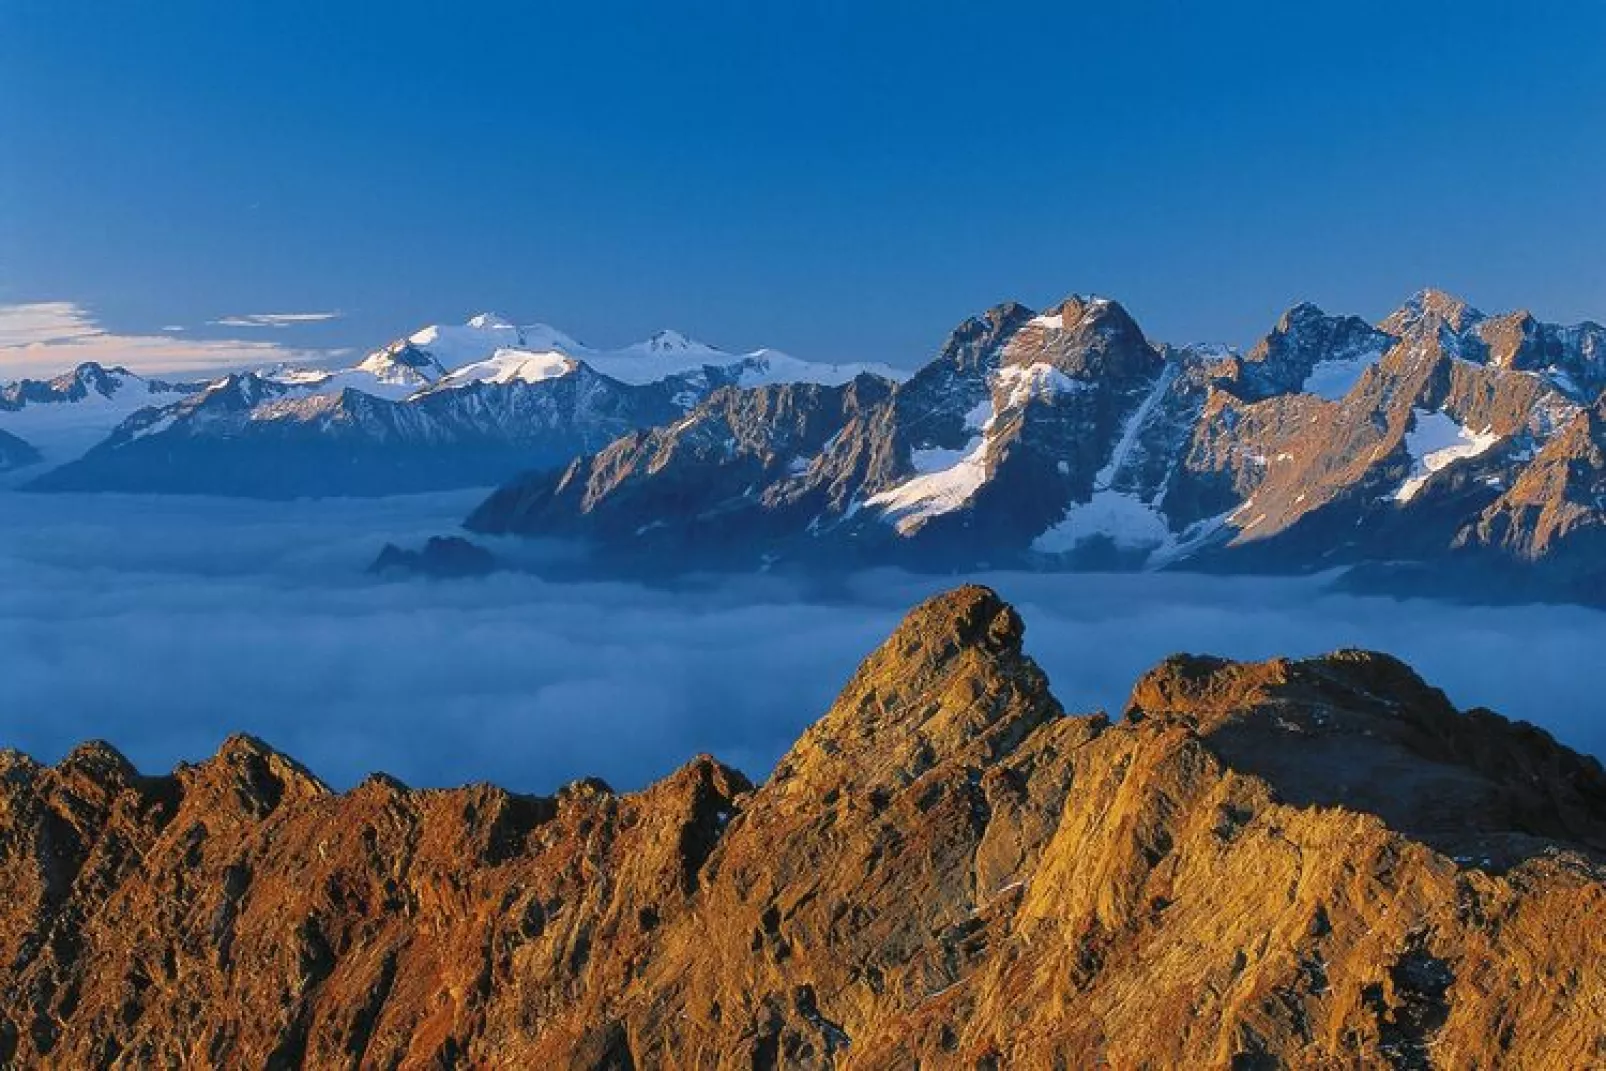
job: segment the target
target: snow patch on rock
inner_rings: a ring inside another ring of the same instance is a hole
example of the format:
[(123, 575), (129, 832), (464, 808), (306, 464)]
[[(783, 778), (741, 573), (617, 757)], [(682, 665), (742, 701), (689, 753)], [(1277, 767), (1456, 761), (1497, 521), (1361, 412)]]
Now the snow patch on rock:
[(1412, 427), (1405, 436), (1406, 449), (1412, 460), (1411, 472), (1394, 493), (1393, 498), (1400, 503), (1408, 502), (1418, 493), (1432, 475), (1459, 460), (1479, 456), (1500, 441), (1500, 437), (1487, 428), (1474, 433), (1444, 412), (1413, 409)]

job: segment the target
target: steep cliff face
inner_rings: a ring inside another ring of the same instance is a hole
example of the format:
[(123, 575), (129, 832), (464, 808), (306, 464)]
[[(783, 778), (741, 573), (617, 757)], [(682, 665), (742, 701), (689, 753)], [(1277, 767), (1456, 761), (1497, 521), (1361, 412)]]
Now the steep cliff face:
[[(1599, 398), (1606, 375), (1606, 328), (1544, 324), (1524, 311), (1489, 317), (1442, 291), (1423, 291), (1378, 325), (1297, 304), (1245, 355), (1220, 347), (1155, 344), (1118, 302), (1074, 296), (1042, 313), (1006, 303), (960, 325), (930, 364), (857, 407), (825, 406), (817, 415), (823, 435), (777, 440), (765, 466), (740, 451), (666, 451), (656, 448), (664, 429), (650, 433), (653, 463), (633, 468), (629, 481), (589, 480), (583, 498), (560, 493), (576, 471), (608, 467), (637, 448), (637, 436), (615, 443), (569, 472), (530, 472), (506, 486), (468, 524), (495, 533), (578, 536), (607, 564), (652, 561), (660, 573), (690, 566), (742, 569), (786, 563), (844, 568), (868, 562), (943, 571), (1005, 565), (1041, 569), (1191, 568), (1300, 573), (1365, 564), (1358, 578), (1390, 581), (1404, 565), (1440, 594), (1477, 590), (1600, 602), (1602, 504), (1583, 478), (1558, 473), (1557, 457), (1588, 467), (1588, 427), (1568, 432)], [(721, 393), (669, 429), (717, 427), (734, 400)], [(686, 490), (718, 488), (717, 504)]]
[(706, 757), (637, 794), (581, 781), (546, 799), (485, 787), (416, 792), (379, 776), (342, 795), (257, 741), (235, 737), (210, 761), (147, 779), (104, 745), (86, 745), (52, 768), (8, 753), (0, 776), (0, 1063), (30, 1066), (1010, 1067), (1015, 1066), (1592, 1066), (1606, 1061), (1606, 869), (1606, 777), (1598, 763), (1486, 711), (1459, 712), (1397, 660), (1360, 652), (1252, 665), (1179, 655), (1138, 681), (1124, 717), (1067, 716), (1023, 647), (1023, 622), (989, 590), (967, 586), (920, 605), (859, 670), (834, 705), (758, 787)]

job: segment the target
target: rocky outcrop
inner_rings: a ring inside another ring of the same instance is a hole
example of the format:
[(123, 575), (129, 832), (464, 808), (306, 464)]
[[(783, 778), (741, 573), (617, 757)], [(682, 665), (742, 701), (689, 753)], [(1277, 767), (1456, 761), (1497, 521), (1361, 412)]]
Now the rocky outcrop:
[(751, 552), (753, 517), (764, 517), (769, 534), (778, 535), (802, 521), (800, 502), (788, 498), (791, 477), (803, 475), (796, 460), (824, 451), (845, 425), (887, 400), (891, 382), (865, 374), (841, 386), (785, 384), (743, 389), (724, 387), (677, 422), (620, 438), (595, 455), (576, 460), (563, 469), (529, 476), (499, 489), (466, 522), (471, 531), (500, 532), (536, 526), (551, 535), (584, 537), (603, 545), (629, 544), (636, 563), (656, 568), (671, 556), (682, 567), (721, 563), (726, 554)]
[(1599, 764), (1486, 711), (1459, 712), (1397, 660), (1360, 652), (1256, 664), (1177, 656), (1140, 680), (1123, 718), (1065, 714), (1023, 646), (1023, 621), (989, 590), (967, 586), (922, 604), (861, 667), (834, 705), (758, 787), (705, 756), (639, 793), (619, 794), (593, 780), (546, 798), (485, 787), (418, 792), (378, 775), (342, 795), (255, 739), (233, 738), (208, 762), (145, 778), (106, 745), (85, 745), (51, 768), (8, 752), (0, 769), (0, 1062), (15, 1066), (522, 1067), (1506, 1066), (1587, 1067), (1606, 1061), (1606, 932), (1606, 778)]
[(443, 578), (458, 578), (487, 575), (497, 569), (498, 561), (492, 552), (462, 537), (429, 537), (420, 549), (414, 550), (387, 543), (370, 566), (368, 572), (381, 575), (419, 575)]
[[(1597, 497), (1556, 476), (1555, 457), (1577, 455), (1587, 431), (1569, 431), (1606, 385), (1606, 328), (1543, 324), (1525, 311), (1490, 317), (1445, 293), (1425, 290), (1377, 326), (1300, 303), (1245, 355), (1216, 347), (1174, 347), (1151, 342), (1124, 308), (1108, 299), (1073, 297), (1042, 314), (1008, 303), (961, 324), (932, 362), (877, 400), (823, 414), (829, 435), (786, 441), (766, 466), (755, 466), (739, 451), (658, 454), (627, 483), (589, 482), (583, 497), (559, 495), (577, 473), (612, 464), (635, 447), (624, 439), (562, 474), (534, 472), (507, 486), (469, 521), (486, 532), (583, 537), (603, 562), (654, 563), (656, 569), (883, 563), (941, 570), (994, 566), (1037, 568), (1190, 568), (1281, 573), (1383, 563), (1440, 570), (1439, 589), (1500, 589), (1591, 601), (1606, 598), (1586, 577), (1603, 558), (1591, 535), (1606, 519)], [(686, 487), (719, 487), (717, 555), (687, 554), (708, 544), (711, 502)], [(729, 397), (707, 403), (670, 429), (711, 425), (734, 403)], [(1537, 542), (1522, 535), (1533, 522), (1545, 530)]]

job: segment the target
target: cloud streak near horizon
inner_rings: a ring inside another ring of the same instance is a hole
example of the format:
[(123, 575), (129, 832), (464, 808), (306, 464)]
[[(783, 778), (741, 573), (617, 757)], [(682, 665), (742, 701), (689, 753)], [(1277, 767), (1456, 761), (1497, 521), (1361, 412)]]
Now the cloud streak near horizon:
[[(571, 778), (598, 774), (621, 788), (639, 787), (705, 750), (759, 778), (829, 703), (862, 658), (889, 634), (910, 605), (958, 579), (872, 571), (814, 590), (774, 577), (747, 576), (672, 589), (508, 574), (466, 581), (378, 581), (362, 572), (385, 540), (416, 541), (451, 528), (478, 497), (465, 493), (370, 501), (271, 503), (108, 496), (6, 496), (0, 507), (0, 742), (52, 762), (83, 738), (106, 737), (148, 772), (209, 755), (230, 731), (255, 732), (341, 788), (381, 768), (419, 786), (491, 780), (522, 791), (548, 792)], [(1606, 637), (1606, 613), (1569, 607), (1472, 608), (1323, 594), (1313, 581), (1209, 577), (997, 574), (978, 577), (1017, 605), (1027, 623), (1027, 645), (1068, 710), (1119, 709), (1136, 675), (1175, 650), (1247, 658), (1314, 654), (1344, 646), (1376, 647), (1402, 656), (1461, 706), (1482, 705), (1538, 723), (1577, 748), (1606, 753), (1606, 728), (1589, 668)]]
[[(264, 340), (177, 338), (172, 335), (185, 331), (181, 324), (165, 326), (162, 334), (117, 334), (104, 328), (90, 309), (69, 300), (0, 305), (0, 382), (20, 378), (49, 378), (88, 361), (124, 367), (147, 374), (217, 372), (282, 363), (316, 362), (334, 355), (329, 351), (299, 347)], [(335, 313), (264, 314), (213, 323), (239, 327), (284, 326), (335, 317)], [(284, 323), (267, 322), (289, 317)]]
[(212, 325), (233, 327), (281, 329), (300, 325), (332, 321), (341, 318), (343, 314), (337, 311), (324, 312), (286, 313), (265, 313), (233, 315), (210, 321)]

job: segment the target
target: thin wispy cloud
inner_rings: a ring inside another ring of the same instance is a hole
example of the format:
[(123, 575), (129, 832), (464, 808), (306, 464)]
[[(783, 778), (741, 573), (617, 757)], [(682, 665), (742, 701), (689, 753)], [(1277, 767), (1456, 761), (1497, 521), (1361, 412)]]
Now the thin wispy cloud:
[(234, 315), (211, 321), (213, 325), (220, 326), (250, 328), (275, 328), (280, 329), (307, 324), (331, 321), (341, 318), (343, 314), (337, 311), (324, 312), (274, 313), (265, 313)]
[(67, 345), (104, 333), (82, 307), (70, 302), (39, 302), (26, 304), (0, 305), (0, 349), (10, 350), (35, 345)]
[[(179, 325), (164, 326), (162, 334), (119, 334), (106, 329), (88, 308), (74, 302), (56, 301), (0, 305), (0, 381), (53, 376), (85, 362), (124, 366), (138, 372), (161, 373), (219, 372), (289, 362), (313, 362), (331, 357), (331, 352), (261, 340), (182, 338), (172, 337), (185, 329)], [(300, 317), (332, 317), (339, 314), (307, 313), (303, 314), (273, 314)]]

